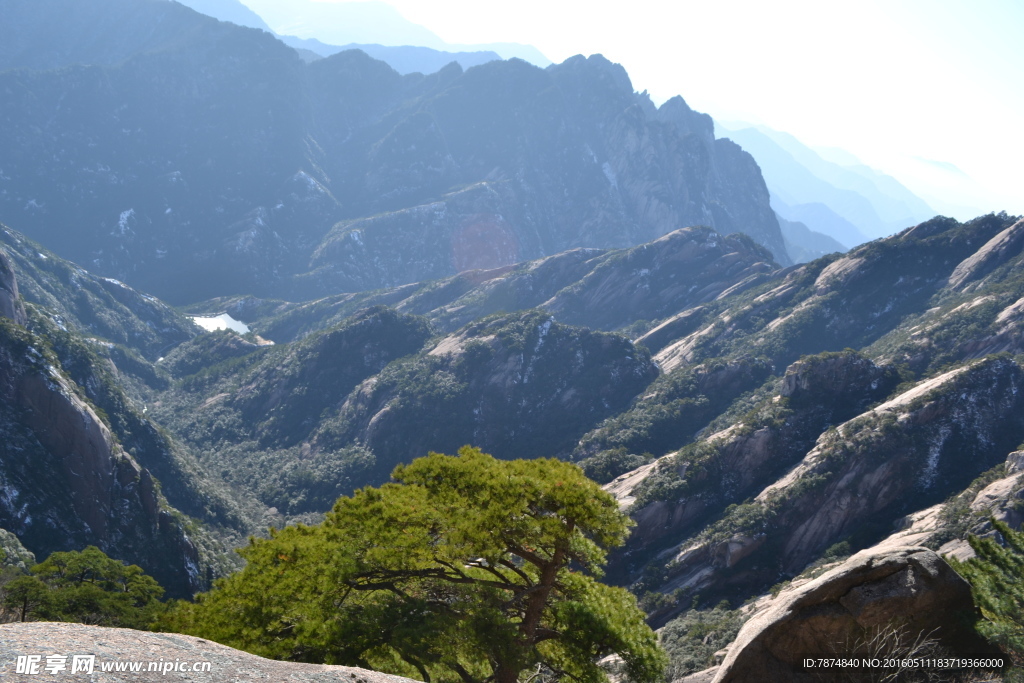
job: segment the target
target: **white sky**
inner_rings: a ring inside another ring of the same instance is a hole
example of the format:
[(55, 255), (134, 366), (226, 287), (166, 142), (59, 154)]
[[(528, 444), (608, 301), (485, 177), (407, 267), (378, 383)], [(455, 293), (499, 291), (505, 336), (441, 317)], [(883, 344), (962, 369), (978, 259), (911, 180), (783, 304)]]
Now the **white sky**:
[[(927, 199), (972, 206), (957, 217), (970, 218), (975, 208), (1024, 214), (1024, 13), (1022, 0), (859, 0), (855, 3), (824, 0), (635, 0), (602, 4), (575, 0), (519, 0), (515, 3), (486, 0), (385, 0), (408, 19), (433, 31), (448, 43), (520, 42), (535, 46), (556, 63), (575, 54), (601, 53), (626, 67), (636, 90), (648, 90), (657, 103), (680, 93), (692, 107), (720, 119), (760, 123), (790, 133), (808, 145), (841, 147), (873, 166), (890, 173)], [(924, 160), (953, 164), (969, 179)]]

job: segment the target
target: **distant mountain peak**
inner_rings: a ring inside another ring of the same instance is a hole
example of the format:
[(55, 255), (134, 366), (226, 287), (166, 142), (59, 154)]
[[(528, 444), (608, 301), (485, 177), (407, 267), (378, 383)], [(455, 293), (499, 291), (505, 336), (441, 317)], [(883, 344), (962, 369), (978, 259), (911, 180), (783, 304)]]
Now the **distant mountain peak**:
[(737, 142), (755, 157), (773, 196), (773, 204), (780, 215), (789, 220), (803, 222), (810, 228), (851, 246), (871, 238), (889, 235), (933, 216), (936, 212), (923, 200), (892, 177), (861, 163), (852, 155), (842, 150), (826, 150), (822, 153), (804, 144), (791, 134), (760, 125), (716, 122), (721, 134)]

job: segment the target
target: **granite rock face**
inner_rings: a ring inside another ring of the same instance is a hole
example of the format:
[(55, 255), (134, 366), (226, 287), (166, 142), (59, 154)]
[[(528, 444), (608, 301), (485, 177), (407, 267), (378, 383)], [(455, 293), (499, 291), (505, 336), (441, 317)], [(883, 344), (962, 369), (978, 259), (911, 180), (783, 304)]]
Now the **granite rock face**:
[[(411, 683), (410, 679), (353, 667), (284, 662), (267, 659), (199, 638), (179, 634), (159, 633), (67, 623), (36, 622), (0, 625), (0, 678), (7, 680), (32, 680), (41, 677), (14, 673), (18, 656), (38, 654), (43, 656), (42, 665), (46, 665), (46, 654), (66, 655), (69, 670), (73, 655), (94, 655), (93, 671), (88, 680), (100, 683), (183, 681), (203, 681), (209, 683), (234, 683), (241, 680), (289, 681), (296, 683)], [(103, 672), (103, 664), (141, 663), (141, 671)], [(186, 664), (188, 671), (162, 670), (163, 662)], [(192, 665), (209, 663), (209, 669), (197, 672), (191, 670)], [(159, 664), (155, 671), (148, 670), (150, 662)], [(42, 676), (48, 675), (40, 666)]]
[(7, 254), (0, 250), (0, 316), (7, 317), (17, 324), (24, 325), (26, 318), (24, 307), (19, 295), (17, 282), (12, 264)]
[[(922, 382), (902, 394), (823, 433), (799, 462), (745, 503), (732, 506), (704, 529), (683, 526), (674, 539), (681, 539), (654, 558), (662, 567), (661, 591), (732, 591), (747, 595), (765, 589), (779, 574), (795, 576), (831, 545), (869, 530), (886, 528), (893, 520), (944, 500), (950, 492), (962, 491), (980, 473), (1001, 463), (1024, 431), (1019, 393), (1024, 374), (1014, 361), (996, 358), (973, 363)], [(728, 456), (732, 435), (726, 432), (708, 442)], [(683, 606), (678, 604), (652, 616), (659, 623), (676, 614)], [(707, 495), (697, 493), (678, 503), (703, 504)], [(705, 462), (700, 464), (704, 471), (714, 469)], [(741, 439), (756, 439), (757, 432)], [(685, 471), (686, 462), (675, 464)]]
[[(370, 174), (365, 194), (376, 197), (373, 216), (338, 222), (312, 256), (310, 279), (329, 290), (365, 289), (369, 278), (379, 278), (366, 264), (384, 268), (385, 284), (396, 285), (473, 268), (492, 268), (576, 248), (620, 248), (643, 243), (688, 225), (707, 225), (723, 235), (742, 231), (770, 250), (778, 263), (789, 263), (759, 170), (751, 157), (727, 140), (714, 140), (710, 118), (691, 111), (679, 97), (656, 109), (644, 95), (636, 95), (623, 68), (599, 56), (572, 58), (541, 73), (522, 62), (495, 62), (464, 73), (378, 144), (372, 161), (382, 170)], [(431, 197), (433, 201), (403, 206), (398, 197), (424, 196), (425, 170), (439, 189), (454, 184), (460, 189)], [(399, 177), (386, 169), (412, 169)]]
[(948, 653), (983, 653), (989, 649), (970, 629), (969, 623), (974, 611), (970, 587), (949, 565), (931, 550), (910, 546), (876, 552), (864, 551), (812, 581), (780, 595), (763, 611), (746, 622), (714, 676), (713, 683), (726, 683), (746, 681), (797, 682), (823, 680), (805, 670), (799, 663), (804, 657), (858, 655), (879, 655), (859, 645), (885, 628), (903, 628), (903, 646), (908, 646), (921, 634), (934, 639)]
[(500, 458), (555, 456), (569, 452), (580, 435), (607, 416), (623, 409), (658, 373), (648, 354), (625, 338), (561, 324), (540, 310), (489, 318), (467, 326), (404, 363), (394, 363), (356, 387), (341, 406), (336, 422), (324, 424), (312, 441), (314, 449), (355, 442), (370, 447), (387, 468), (430, 451), (453, 452), (469, 442)]
[(175, 346), (195, 336), (201, 330), (192, 321), (155, 297), (134, 289), (117, 280), (94, 275), (76, 264), (66, 261), (44, 247), (5, 225), (0, 224), (0, 251), (5, 251), (17, 283), (18, 292), (23, 301), (46, 309), (46, 313), (59, 327), (72, 328), (86, 335), (133, 350), (150, 360), (154, 360)]
[[(14, 533), (23, 544), (41, 558), (54, 551), (96, 545), (116, 558), (138, 564), (161, 582), (173, 596), (190, 596), (200, 585), (198, 553), (166, 505), (150, 472), (124, 450), (109, 428), (86, 399), (84, 391), (63, 371), (48, 342), (12, 320), (0, 318), (0, 490), (0, 527)], [(4, 292), (15, 309), (22, 302), (9, 296), (18, 293), (16, 279), (5, 256), (0, 251), (0, 268), (5, 275)]]
[[(639, 495), (646, 503), (632, 507), (632, 514), (637, 523), (626, 545), (630, 555), (664, 545), (665, 540), (694, 532), (712, 515), (757, 493), (760, 482), (776, 478), (801, 460), (827, 426), (856, 416), (859, 411), (888, 394), (899, 380), (892, 368), (880, 367), (858, 353), (848, 351), (807, 357), (787, 368), (777, 387), (778, 393), (772, 392), (753, 407), (745, 422), (738, 422), (704, 439), (701, 449), (688, 449), (663, 457), (640, 472), (630, 473), (608, 486), (621, 502), (633, 504)], [(728, 569), (761, 546), (763, 536), (753, 532), (721, 542), (711, 556)], [(671, 497), (644, 490), (650, 477), (686, 483)]]

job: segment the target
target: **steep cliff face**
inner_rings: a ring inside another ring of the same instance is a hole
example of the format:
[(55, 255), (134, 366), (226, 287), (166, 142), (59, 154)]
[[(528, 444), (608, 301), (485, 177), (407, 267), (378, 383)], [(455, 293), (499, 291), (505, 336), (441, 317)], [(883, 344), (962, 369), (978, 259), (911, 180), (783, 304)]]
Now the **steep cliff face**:
[(113, 279), (99, 277), (74, 264), (60, 258), (54, 253), (9, 227), (0, 224), (0, 245), (7, 253), (12, 274), (16, 274), (19, 291), (25, 301), (42, 307), (56, 324), (136, 352), (152, 361), (175, 346), (195, 336), (200, 330), (194, 323), (163, 302)]
[[(144, 468), (160, 481), (162, 492), (176, 509), (196, 518), (230, 530), (230, 534), (249, 531), (246, 507), (199, 466), (192, 454), (146, 415), (151, 392), (168, 388), (172, 378), (150, 362), (175, 345), (198, 334), (200, 329), (190, 320), (157, 299), (111, 279), (99, 278), (8, 228), (0, 226), (0, 241), (10, 254), (11, 276), (7, 281), (24, 296), (29, 313), (21, 321), (38, 340), (37, 346), (51, 349), (63, 374), (92, 405), (100, 410), (117, 441)], [(211, 551), (203, 556), (204, 565), (222, 550), (211, 538)], [(15, 305), (25, 314), (25, 306), (19, 298)]]
[(83, 398), (77, 385), (60, 370), (58, 362), (45, 341), (7, 320), (0, 320), (0, 428), (0, 477), (4, 494), (0, 500), (0, 525), (15, 534), (40, 558), (56, 550), (77, 549), (93, 543), (116, 558), (136, 563), (159, 580), (172, 595), (187, 596), (200, 587), (198, 553), (158, 493), (153, 477), (120, 447), (107, 426)]
[(686, 225), (706, 225), (723, 234), (745, 232), (785, 264), (788, 259), (760, 172), (750, 157), (726, 140), (714, 140), (707, 120), (677, 99), (656, 110), (646, 96), (635, 93), (624, 69), (599, 56), (577, 57), (543, 71), (519, 60), (489, 62), (464, 72), (455, 64), (429, 76), (399, 73), (358, 51), (348, 51), (308, 64), (268, 33), (225, 24), (158, 0), (112, 3), (88, 14), (84, 38), (80, 7), (63, 0), (12, 7), (17, 24), (27, 27), (0, 51), (0, 63), (37, 70), (6, 70), (0, 78), (8, 102), (0, 135), (6, 190), (0, 197), (0, 218), (89, 268), (178, 303), (244, 292), (305, 298), (445, 277), (464, 270), (508, 265), (577, 248), (621, 248), (647, 242)]
[(364, 382), (349, 396), (335, 421), (326, 423), (313, 442), (315, 449), (345, 442), (359, 442), (372, 450), (387, 469), (430, 451), (452, 452), (469, 442), (501, 458), (554, 456), (567, 452), (582, 433), (605, 417), (623, 409), (658, 373), (647, 354), (621, 336), (598, 333), (557, 323), (545, 312), (529, 311), (480, 321), (441, 340), (434, 348), (404, 363), (391, 364), (384, 372)]
[[(714, 139), (714, 123), (708, 115), (693, 111), (679, 95), (667, 101), (658, 109), (656, 118), (674, 126), (691, 146), (700, 145), (708, 162), (708, 172), (702, 180), (692, 176), (694, 182), (704, 182), (705, 189), (701, 196), (708, 199), (717, 196), (724, 198), (721, 202), (710, 201), (702, 210), (712, 212), (715, 218), (714, 224), (721, 233), (744, 232), (766, 247), (774, 254), (785, 253), (784, 240), (767, 227), (777, 222), (777, 217), (767, 215), (765, 200), (769, 193), (758, 166), (752, 156), (730, 139)], [(790, 262), (788, 258), (777, 258), (779, 263), (786, 264)], [(756, 234), (754, 226), (762, 226), (760, 234)]]
[(1002, 461), (1008, 451), (1024, 437), (1019, 389), (1024, 373), (1016, 363), (1007, 359), (993, 359), (966, 365), (921, 383), (877, 407), (822, 434), (815, 445), (794, 468), (758, 493), (751, 502), (730, 507), (721, 517), (654, 560), (662, 573), (662, 590), (736, 590), (752, 592), (766, 587), (779, 576), (796, 574), (830, 545), (845, 539), (855, 546), (883, 538), (892, 521), (963, 490), (976, 475)]
[[(680, 98), (656, 111), (644, 95), (636, 96), (622, 67), (595, 56), (576, 57), (542, 72), (521, 62), (496, 62), (472, 69), (423, 104), (374, 147), (374, 161), (387, 168), (414, 169), (415, 178), (370, 173), (364, 195), (376, 198), (366, 211), (384, 211), (373, 216), (338, 223), (314, 254), (310, 279), (325, 290), (365, 289), (382, 265), (389, 285), (439, 277), (455, 270), (492, 268), (577, 247), (622, 247), (649, 241), (685, 225), (708, 225), (723, 234), (743, 231), (768, 248), (778, 263), (789, 263), (774, 216), (768, 208), (768, 195), (754, 160), (728, 141), (715, 141), (709, 125), (691, 126), (678, 113)], [(458, 184), (461, 188), (410, 208), (397, 198), (431, 195), (423, 192), (427, 168), (438, 189)]]
[(19, 295), (17, 282), (11, 261), (4, 251), (0, 251), (0, 316), (8, 318), (17, 324), (24, 325), (26, 318), (24, 307)]
[(894, 369), (880, 367), (853, 351), (807, 357), (789, 367), (780, 380), (774, 380), (754, 393), (759, 398), (740, 420), (671, 455), (663, 457), (642, 472), (627, 473), (607, 487), (625, 504), (630, 505), (638, 524), (629, 541), (628, 566), (613, 565), (613, 571), (621, 572), (650, 557), (650, 551), (664, 547), (665, 541), (685, 536), (720, 515), (727, 505), (739, 503), (758, 491), (763, 481), (771, 481), (801, 460), (826, 428), (857, 415), (864, 407), (886, 396), (899, 381)]
[[(50, 552), (98, 545), (112, 556), (142, 565), (176, 596), (187, 596), (234, 565), (222, 540), (252, 530), (251, 508), (200, 467), (191, 453), (147, 416), (144, 393), (168, 387), (168, 377), (144, 358), (197, 333), (196, 326), (161, 302), (118, 283), (97, 278), (10, 230), (2, 229), (0, 237), (13, 255), (10, 260), (0, 251), (0, 265), (7, 265), (0, 299), (17, 291), (27, 295), (28, 303), (13, 299), (21, 325), (4, 317), (0, 374), (3, 392), (0, 476), (4, 480), (3, 519), (42, 559)], [(193, 517), (190, 532), (185, 534), (186, 521), (178, 510)]]

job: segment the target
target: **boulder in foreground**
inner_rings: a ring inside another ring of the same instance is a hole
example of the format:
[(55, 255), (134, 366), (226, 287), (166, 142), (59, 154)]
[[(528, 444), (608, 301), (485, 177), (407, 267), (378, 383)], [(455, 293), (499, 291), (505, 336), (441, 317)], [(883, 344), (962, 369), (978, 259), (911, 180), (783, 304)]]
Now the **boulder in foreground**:
[[(937, 641), (935, 646), (948, 654), (982, 654), (992, 649), (970, 629), (974, 609), (969, 585), (937, 554), (923, 547), (907, 546), (879, 551), (868, 548), (816, 579), (782, 594), (744, 625), (714, 677), (714, 683), (749, 681), (778, 681), (795, 682), (820, 680), (802, 668), (803, 657), (822, 657), (907, 655), (899, 649), (911, 646), (920, 634)], [(863, 644), (882, 633), (901, 631), (903, 638), (895, 637), (875, 651)]]

